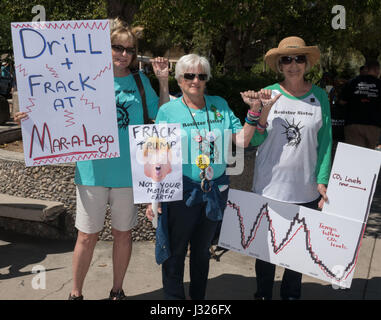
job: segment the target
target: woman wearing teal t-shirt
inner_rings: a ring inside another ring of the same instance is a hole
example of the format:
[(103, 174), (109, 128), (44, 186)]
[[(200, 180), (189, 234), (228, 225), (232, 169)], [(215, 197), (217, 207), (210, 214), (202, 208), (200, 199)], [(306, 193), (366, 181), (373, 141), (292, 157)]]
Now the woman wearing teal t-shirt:
[[(132, 245), (132, 228), (137, 224), (137, 212), (135, 208), (133, 198), (128, 129), (128, 125), (136, 125), (144, 123), (142, 100), (139, 90), (131, 70), (137, 66), (137, 44), (136, 29), (131, 29), (120, 20), (116, 18), (111, 29), (112, 56), (117, 114), (120, 157), (115, 158), (76, 162), (75, 182), (77, 186), (77, 207), (75, 227), (79, 230), (73, 256), (73, 287), (69, 296), (69, 300), (83, 300), (82, 290), (85, 278), (90, 266), (94, 249), (97, 242), (99, 233), (103, 228), (107, 205), (110, 206), (112, 218), (112, 233), (114, 238), (113, 251), (113, 286), (108, 297), (112, 300), (121, 300), (125, 298), (122, 286), (131, 255)], [(151, 60), (152, 65), (160, 86), (160, 97), (158, 98), (147, 77), (143, 73), (138, 73), (145, 91), (148, 117), (153, 120), (156, 116), (158, 107), (169, 100), (168, 85), (168, 60), (160, 57)], [(27, 117), (27, 113), (18, 111), (15, 115), (15, 121), (19, 123), (22, 119)]]
[[(198, 300), (205, 298), (210, 256), (209, 249), (217, 228), (221, 220), (227, 201), (229, 180), (225, 173), (227, 147), (230, 143), (225, 143), (225, 139), (231, 139), (236, 144), (242, 146), (248, 144), (256, 128), (251, 124), (245, 123), (243, 129), (239, 119), (233, 113), (224, 99), (218, 96), (205, 95), (206, 82), (210, 79), (210, 66), (208, 60), (193, 53), (182, 57), (176, 64), (176, 78), (182, 91), (181, 97), (163, 105), (160, 109), (156, 118), (156, 124), (161, 122), (172, 123), (180, 123), (182, 131), (183, 177), (183, 201), (161, 203), (161, 214), (158, 218), (158, 226), (156, 234), (156, 261), (162, 265), (162, 273), (164, 294), (166, 299), (185, 299), (183, 280), (184, 270), (184, 262), (188, 247), (190, 243), (190, 284), (189, 295), (191, 299)], [(146, 213), (149, 220), (153, 219), (153, 213), (150, 204)], [(261, 104), (252, 104), (250, 112), (256, 113)], [(230, 131), (230, 137), (225, 134)], [(275, 99), (269, 102), (274, 103)]]
[[(110, 205), (112, 220), (112, 233), (114, 238), (113, 251), (113, 286), (110, 293), (110, 300), (120, 300), (125, 298), (122, 286), (131, 255), (132, 243), (132, 228), (137, 224), (137, 213), (133, 200), (128, 130), (128, 125), (143, 124), (143, 109), (139, 90), (130, 69), (137, 65), (137, 38), (134, 30), (123, 24), (120, 20), (116, 20), (111, 30), (111, 37), (115, 92), (118, 121), (120, 152), (120, 158), (105, 159), (90, 161), (78, 162), (76, 166), (75, 182), (77, 186), (77, 206), (76, 227), (79, 231), (73, 257), (73, 288), (69, 297), (72, 300), (83, 299), (82, 290), (85, 277), (90, 265), (94, 248), (99, 234), (103, 227), (107, 204)], [(153, 68), (160, 85), (160, 98), (158, 98), (147, 77), (139, 72), (144, 87), (149, 117), (154, 120), (159, 106), (165, 102), (169, 101), (168, 88), (168, 60), (161, 58), (157, 58), (152, 61)]]

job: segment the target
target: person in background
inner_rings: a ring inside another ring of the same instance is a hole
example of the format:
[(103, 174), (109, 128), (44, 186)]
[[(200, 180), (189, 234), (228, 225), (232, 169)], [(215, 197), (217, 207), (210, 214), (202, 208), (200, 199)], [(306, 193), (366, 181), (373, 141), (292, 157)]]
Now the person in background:
[(364, 65), (360, 67), (359, 70), (359, 74), (362, 75), (366, 75), (368, 71), (367, 68), (367, 67), (368, 66)]
[[(322, 208), (324, 201), (327, 201), (326, 188), (330, 176), (332, 136), (331, 128), (330, 107), (326, 91), (306, 81), (304, 76), (307, 71), (319, 61), (320, 52), (317, 46), (306, 46), (304, 40), (298, 37), (292, 36), (282, 40), (277, 47), (268, 51), (265, 56), (265, 61), (272, 70), (283, 75), (284, 80), (269, 86), (252, 96), (261, 101), (263, 91), (273, 97), (282, 94), (272, 107), (263, 109), (253, 137), (251, 141), (252, 145), (259, 146), (255, 162), (253, 182), (253, 192), (274, 200), (301, 205), (314, 209)], [(276, 266), (263, 260), (257, 259), (255, 265), (257, 285), (257, 290), (254, 296), (259, 300), (272, 300), (274, 279)], [(285, 268), (282, 280), (280, 294), (282, 299), (287, 300), (300, 299), (302, 274)]]
[(360, 75), (347, 83), (343, 90), (341, 98), (341, 103), (345, 105), (345, 126), (344, 130), (345, 138), (345, 142), (347, 143), (366, 148), (375, 149), (381, 134), (381, 80), (378, 78), (380, 74), (380, 65), (378, 61), (371, 61), (366, 64), (367, 74)]

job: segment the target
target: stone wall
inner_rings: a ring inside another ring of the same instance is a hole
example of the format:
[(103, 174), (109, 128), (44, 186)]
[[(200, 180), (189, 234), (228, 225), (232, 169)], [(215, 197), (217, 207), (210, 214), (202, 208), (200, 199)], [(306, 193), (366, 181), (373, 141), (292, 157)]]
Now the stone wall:
[[(21, 197), (62, 202), (66, 209), (62, 219), (63, 225), (63, 229), (59, 230), (62, 226), (57, 222), (54, 224), (49, 224), (5, 218), (0, 218), (0, 227), (22, 233), (48, 238), (72, 239), (76, 239), (76, 230), (74, 226), (75, 221), (76, 195), (74, 180), (74, 174), (75, 166), (72, 164), (65, 164), (36, 167), (26, 167), (24, 162), (22, 153), (0, 150), (0, 193)], [(153, 240), (155, 236), (154, 230), (151, 225), (145, 217), (143, 207), (139, 205), (138, 221), (138, 225), (133, 231), (133, 238), (135, 241), (146, 240)], [(104, 228), (100, 235), (100, 240), (112, 240), (110, 215), (107, 211)]]
[[(63, 216), (64, 226), (62, 230), (57, 229), (62, 227), (57, 223), (52, 225), (6, 218), (0, 218), (0, 227), (18, 232), (48, 238), (76, 239), (76, 230), (74, 226), (75, 218), (76, 200), (76, 196), (74, 180), (74, 174), (75, 166), (71, 164), (52, 165), (37, 167), (25, 167), (24, 158), (22, 153), (0, 150), (0, 193), (21, 197), (63, 202), (66, 210)], [(240, 175), (230, 176), (231, 188), (247, 191), (251, 190), (255, 152), (252, 150), (245, 154), (245, 161), (244, 172)], [(155, 231), (152, 227), (150, 222), (145, 218), (145, 206), (138, 206), (138, 225), (133, 231), (133, 241), (151, 240), (155, 240)], [(104, 228), (100, 235), (100, 240), (112, 240), (110, 218), (109, 212), (107, 211)]]

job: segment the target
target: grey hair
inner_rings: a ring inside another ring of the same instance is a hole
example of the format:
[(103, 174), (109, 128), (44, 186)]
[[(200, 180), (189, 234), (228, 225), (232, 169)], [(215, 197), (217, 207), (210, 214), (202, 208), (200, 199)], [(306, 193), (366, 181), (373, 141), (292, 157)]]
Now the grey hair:
[[(279, 55), (277, 58), (278, 63), (276, 64), (278, 73), (283, 74), (283, 73), (280, 68), (281, 63), (280, 60), (281, 57), (285, 55)], [(309, 63), (308, 55), (304, 55), (306, 56), (306, 66), (305, 73), (309, 72), (311, 68), (310, 61)]]
[(207, 74), (207, 82), (211, 77), (210, 64), (208, 60), (204, 57), (196, 54), (189, 54), (181, 57), (176, 64), (175, 71), (175, 77), (178, 82), (180, 78), (186, 72), (191, 69), (196, 67), (201, 66), (202, 70)]

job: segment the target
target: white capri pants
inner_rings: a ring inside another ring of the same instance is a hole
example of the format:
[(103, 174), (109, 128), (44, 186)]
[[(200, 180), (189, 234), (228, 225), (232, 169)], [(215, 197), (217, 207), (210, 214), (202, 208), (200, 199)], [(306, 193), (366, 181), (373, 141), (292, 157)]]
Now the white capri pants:
[(133, 200), (133, 192), (132, 188), (113, 188), (98, 186), (91, 186), (77, 185), (76, 190), (76, 203), (77, 209), (75, 227), (80, 231), (89, 234), (99, 233), (103, 228), (108, 203), (110, 205), (111, 213), (111, 222), (112, 228), (121, 231), (128, 231), (135, 227), (137, 223), (137, 210)]

